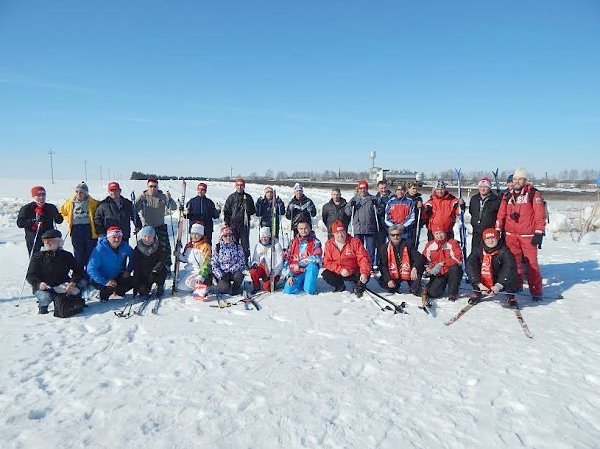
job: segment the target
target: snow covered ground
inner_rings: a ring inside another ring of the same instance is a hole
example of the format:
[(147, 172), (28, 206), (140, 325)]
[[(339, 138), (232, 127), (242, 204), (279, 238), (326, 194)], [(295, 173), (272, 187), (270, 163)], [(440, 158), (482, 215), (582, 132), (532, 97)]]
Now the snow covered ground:
[[(408, 303), (408, 316), (380, 311), (368, 297), (358, 300), (349, 293), (335, 294), (319, 279), (320, 295), (291, 297), (277, 293), (262, 299), (262, 311), (246, 311), (241, 305), (220, 310), (186, 297), (165, 299), (159, 314), (121, 319), (112, 314), (125, 302), (90, 303), (83, 314), (65, 320), (36, 314), (36, 304), (27, 286), (20, 308), (15, 307), (28, 263), (22, 230), (14, 224), (19, 207), (29, 201), (29, 189), (39, 181), (0, 180), (0, 357), (0, 448), (198, 448), (543, 448), (600, 448), (600, 309), (597, 304), (600, 287), (600, 236), (588, 235), (579, 245), (552, 223), (540, 255), (547, 299), (537, 305), (522, 297), (523, 313), (535, 338), (526, 338), (513, 313), (496, 302), (481, 303), (450, 327), (443, 324), (467, 302), (463, 297), (456, 304), (440, 299), (437, 317), (428, 316), (417, 308), (417, 298), (407, 294), (395, 297)], [(49, 202), (59, 205), (71, 194), (78, 180), (45, 184)], [(234, 187), (228, 183), (209, 183), (209, 197), (222, 203)], [(328, 190), (306, 189), (319, 208), (330, 198)], [(106, 182), (90, 181), (90, 193), (99, 200), (105, 197)], [(552, 219), (564, 222), (569, 203), (551, 206)], [(145, 181), (123, 181), (123, 194), (144, 189)], [(180, 182), (160, 182), (176, 196), (180, 194)], [(277, 190), (287, 204), (293, 192), (287, 186)], [(249, 185), (247, 191), (256, 199), (262, 192), (262, 186)], [(188, 182), (188, 197), (194, 193), (195, 181)], [(326, 233), (321, 224), (316, 233), (323, 239)], [(255, 242), (258, 230), (253, 229), (251, 237)]]

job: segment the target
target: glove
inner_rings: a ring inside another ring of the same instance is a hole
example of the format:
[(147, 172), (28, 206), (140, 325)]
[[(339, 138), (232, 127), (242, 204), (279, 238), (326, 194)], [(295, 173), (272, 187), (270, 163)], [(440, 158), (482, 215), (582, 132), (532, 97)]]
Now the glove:
[(441, 262), (439, 263), (438, 263), (431, 268), (429, 269), (429, 273), (434, 276), (436, 276), (440, 273), (442, 269), (444, 264)]
[(350, 202), (350, 204), (351, 208), (355, 208), (356, 206), (356, 202), (353, 198)]
[(531, 241), (532, 245), (535, 246), (537, 246), (540, 250), (542, 247), (543, 234), (540, 233), (536, 233), (533, 237)]
[(253, 263), (251, 267), (253, 269), (254, 269), (258, 268), (258, 264), (257, 263)]

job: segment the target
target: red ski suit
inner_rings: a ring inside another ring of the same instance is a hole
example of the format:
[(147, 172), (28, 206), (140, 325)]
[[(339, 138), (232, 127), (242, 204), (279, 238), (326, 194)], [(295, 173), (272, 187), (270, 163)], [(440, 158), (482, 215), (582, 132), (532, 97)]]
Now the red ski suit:
[(456, 217), (460, 215), (459, 200), (453, 195), (446, 191), (442, 197), (439, 197), (435, 194), (431, 196), (429, 201), (424, 204), (424, 208), (422, 212), (422, 220), (428, 220), (428, 230), (433, 233), (433, 230), (439, 227), (447, 233), (451, 232), (456, 221)]
[(443, 266), (438, 275), (443, 276), (447, 274), (449, 269), (452, 265), (462, 265), (462, 251), (459, 242), (454, 239), (448, 239), (443, 241), (432, 240), (427, 243), (423, 251), (423, 254), (428, 262), (428, 266), (432, 267), (439, 263), (443, 263)]
[(333, 238), (326, 240), (323, 263), (323, 267), (339, 275), (342, 269), (346, 269), (351, 275), (358, 271), (362, 274), (366, 275), (370, 275), (371, 269), (371, 262), (368, 254), (362, 243), (359, 239), (348, 234), (345, 243), (341, 250), (337, 247)]

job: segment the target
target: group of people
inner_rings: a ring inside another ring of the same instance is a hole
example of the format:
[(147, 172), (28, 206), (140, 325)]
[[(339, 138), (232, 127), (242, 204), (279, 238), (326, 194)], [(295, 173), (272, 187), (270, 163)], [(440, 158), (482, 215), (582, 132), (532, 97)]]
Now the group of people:
[[(423, 201), (417, 181), (398, 186), (392, 195), (385, 181), (378, 182), (376, 195), (370, 195), (368, 181), (359, 180), (354, 196), (347, 202), (337, 188), (332, 189), (331, 198), (322, 208), (322, 218), (329, 236), (324, 247), (314, 233), (312, 219), (318, 214), (314, 202), (304, 194), (303, 186), (298, 183), (294, 186), (294, 195), (286, 208), (271, 186), (265, 187), (263, 196), (256, 201), (245, 190), (245, 179), (236, 179), (234, 192), (227, 198), (222, 211), (224, 223), (219, 232), (219, 241), (212, 248), (213, 220), (221, 216), (221, 207), (206, 197), (207, 183), (198, 183), (196, 196), (180, 207), (189, 221), (190, 242), (173, 252), (176, 264), (183, 264), (175, 287), (202, 299), (212, 284), (223, 294), (239, 295), (247, 269), (255, 290), (272, 290), (282, 279), (285, 294), (317, 293), (317, 278), (322, 268), (322, 279), (336, 291), (344, 291), (349, 280), (356, 295), (362, 296), (371, 277), (379, 270), (379, 284), (389, 292), (397, 292), (405, 280), (411, 292), (426, 301), (447, 294), (449, 301), (457, 300), (459, 286), (465, 271), (474, 290), (469, 301), (476, 302), (486, 295), (507, 292), (510, 302), (523, 285), (522, 264), (526, 266), (530, 292), (534, 300), (541, 300), (542, 290), (537, 251), (541, 247), (546, 219), (544, 204), (540, 192), (527, 182), (527, 171), (519, 167), (508, 181), (505, 192), (493, 193), (490, 179), (484, 178), (478, 182), (478, 193), (471, 198), (469, 204), (451, 194), (443, 180), (437, 182), (428, 201)], [(169, 193), (158, 190), (158, 180), (149, 178), (144, 193), (130, 201), (122, 196), (119, 183), (108, 183), (108, 197), (100, 202), (89, 196), (87, 185), (82, 182), (75, 188), (75, 195), (59, 208), (45, 202), (45, 190), (38, 185), (32, 189), (32, 201), (20, 210), (17, 225), (24, 228), (31, 261), (27, 277), (39, 302), (39, 313), (46, 313), (55, 287), (77, 294), (87, 281), (100, 291), (100, 300), (119, 297), (132, 288), (141, 295), (148, 295), (154, 283), (160, 296), (173, 265), (165, 217), (178, 207)], [(462, 254), (467, 243), (454, 240), (453, 227), (468, 206), (473, 230), (470, 255), (465, 262)], [(53, 228), (66, 219), (73, 244), (74, 256), (65, 256), (59, 231)], [(283, 215), (291, 222), (293, 237), (284, 251), (279, 237)], [(250, 222), (253, 215), (259, 216), (259, 241), (250, 252)], [(428, 241), (421, 252), (418, 248), (422, 226), (427, 228)], [(52, 265), (51, 278), (44, 278), (52, 254), (61, 254)], [(128, 245), (132, 222), (137, 241), (135, 250)], [(423, 277), (429, 277), (428, 285), (421, 287)]]

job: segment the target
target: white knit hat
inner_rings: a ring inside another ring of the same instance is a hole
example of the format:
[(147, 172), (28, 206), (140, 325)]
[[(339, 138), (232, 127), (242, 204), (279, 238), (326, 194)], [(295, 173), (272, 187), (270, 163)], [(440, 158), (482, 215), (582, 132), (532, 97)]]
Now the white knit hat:
[(191, 228), (191, 234), (204, 235), (204, 227), (202, 224), (198, 223), (194, 223)]
[(303, 186), (299, 183), (295, 183), (294, 187), (293, 188), (294, 192), (297, 191), (303, 191)]
[(271, 231), (269, 227), (262, 227), (261, 229), (260, 227), (259, 236), (260, 238), (265, 237), (271, 237)]
[(515, 170), (513, 174), (513, 178), (519, 178), (528, 179), (528, 174), (526, 169), (521, 167), (520, 167), (516, 169)]

